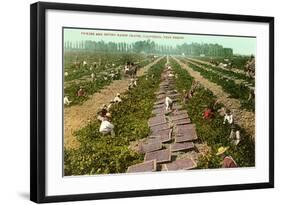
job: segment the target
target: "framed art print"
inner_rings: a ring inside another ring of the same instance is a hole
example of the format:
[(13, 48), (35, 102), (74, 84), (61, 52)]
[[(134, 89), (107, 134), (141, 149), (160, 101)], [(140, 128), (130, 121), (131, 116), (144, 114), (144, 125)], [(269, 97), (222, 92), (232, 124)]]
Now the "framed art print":
[(146, 196), (203, 192), (267, 188), (274, 188), (274, 17), (221, 14), (165, 10), (40, 2), (31, 5), (31, 170), (30, 184), (31, 200), (39, 203), (50, 202)]

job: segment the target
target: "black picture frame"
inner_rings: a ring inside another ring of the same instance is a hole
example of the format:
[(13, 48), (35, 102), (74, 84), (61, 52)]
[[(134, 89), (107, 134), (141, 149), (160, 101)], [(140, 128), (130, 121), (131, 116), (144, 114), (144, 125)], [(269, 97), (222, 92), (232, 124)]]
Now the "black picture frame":
[[(251, 189), (274, 188), (274, 18), (261, 16), (237, 15), (210, 13), (164, 10), (140, 8), (115, 7), (107, 6), (88, 5), (74, 4), (37, 2), (30, 6), (30, 199), (35, 202), (39, 203), (84, 200), (91, 200), (117, 198), (161, 195), (180, 194), (204, 192), (239, 190)], [(232, 185), (210, 186), (187, 188), (178, 188), (151, 190), (132, 191), (120, 192), (98, 193), (52, 196), (46, 196), (45, 188), (46, 182), (45, 178), (46, 174), (45, 159), (46, 143), (45, 132), (46, 134), (45, 122), (46, 102), (45, 91), (46, 87), (45, 80), (45, 65), (46, 13), (47, 9), (60, 10), (111, 13), (117, 13), (137, 15), (144, 15), (161, 16), (202, 19), (229, 20), (253, 22), (261, 22), (269, 24), (269, 92), (269, 151), (269, 182)]]

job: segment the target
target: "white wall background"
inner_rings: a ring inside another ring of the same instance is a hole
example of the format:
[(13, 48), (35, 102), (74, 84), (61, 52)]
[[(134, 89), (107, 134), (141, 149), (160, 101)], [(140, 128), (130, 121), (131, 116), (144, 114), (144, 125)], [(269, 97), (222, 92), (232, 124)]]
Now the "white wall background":
[[(35, 1), (10, 0), (1, 2), (0, 13), (1, 16), (0, 21), (1, 25), (0, 38), (0, 106), (0, 204), (32, 204), (29, 200), (29, 4)], [(193, 11), (225, 13), (255, 15), (262, 15), (275, 16), (275, 77), (276, 81), (275, 86), (276, 91), (281, 85), (281, 73), (279, 69), (281, 62), (277, 55), (280, 53), (281, 17), (278, 1), (269, 0), (265, 1), (235, 0), (231, 1), (219, 0), (198, 0), (194, 1), (180, 0), (167, 1), (135, 0), (98, 0), (94, 1), (88, 0), (81, 1), (61, 0), (61, 2), (136, 7), (167, 9)], [(278, 126), (281, 120), (276, 118), (275, 143), (276, 189), (241, 191), (182, 195), (123, 199), (77, 202), (71, 202), (66, 204), (154, 204), (214, 204), (252, 204), (256, 203), (261, 204), (266, 204), (270, 201), (276, 201), (280, 198), (279, 194), (281, 190), (281, 169), (280, 160), (281, 150), (279, 147), (281, 142), (279, 137), (281, 130)], [(275, 92), (275, 104), (279, 105), (281, 101), (280, 93)], [(281, 114), (280, 106), (276, 106), (275, 111), (275, 117)]]

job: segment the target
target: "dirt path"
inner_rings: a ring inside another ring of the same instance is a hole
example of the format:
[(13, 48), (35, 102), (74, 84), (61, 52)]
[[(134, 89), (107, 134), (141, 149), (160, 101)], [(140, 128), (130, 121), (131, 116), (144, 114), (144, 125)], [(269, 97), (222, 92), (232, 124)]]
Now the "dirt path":
[[(81, 105), (77, 105), (69, 107), (64, 109), (64, 145), (66, 149), (79, 147), (79, 143), (73, 134), (76, 130), (80, 129), (84, 126), (91, 120), (95, 118), (99, 108), (104, 104), (107, 103), (115, 97), (116, 93), (122, 93), (126, 91), (128, 87), (129, 79), (125, 79), (121, 80), (116, 80), (98, 92), (94, 94), (86, 101)], [(148, 68), (152, 66), (158, 62), (162, 58), (158, 58), (158, 59), (144, 67), (139, 70), (136, 76), (142, 76)]]
[(205, 87), (212, 91), (214, 95), (218, 98), (219, 102), (220, 102), (225, 105), (226, 108), (230, 109), (233, 113), (234, 119), (236, 123), (246, 130), (246, 132), (252, 136), (254, 139), (255, 133), (255, 114), (252, 112), (246, 111), (248, 110), (241, 109), (241, 105), (238, 99), (230, 98), (229, 99), (229, 94), (223, 91), (222, 87), (208, 80), (201, 76), (199, 72), (195, 71), (179, 60), (173, 57), (181, 66), (183, 68), (187, 70), (191, 76), (195, 78), (198, 81)]
[[(232, 68), (231, 70), (225, 68), (221, 68), (221, 69), (229, 71), (231, 71), (242, 74), (246, 75), (246, 73), (242, 70), (236, 68)], [(213, 64), (209, 62), (193, 58), (186, 58), (188, 59), (199, 62), (199, 63), (203, 63), (204, 64), (213, 66), (218, 67)]]

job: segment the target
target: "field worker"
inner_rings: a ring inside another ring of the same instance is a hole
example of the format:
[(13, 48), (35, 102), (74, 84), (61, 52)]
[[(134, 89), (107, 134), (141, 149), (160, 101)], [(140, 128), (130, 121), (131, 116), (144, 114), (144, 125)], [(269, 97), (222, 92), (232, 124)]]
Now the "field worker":
[(89, 69), (90, 69), (90, 72), (93, 68), (92, 64)]
[(121, 93), (117, 93), (115, 98), (112, 100), (116, 103), (121, 103), (122, 101), (120, 94)]
[(183, 100), (185, 104), (188, 102), (189, 98), (189, 92), (188, 91), (184, 89), (183, 92)]
[(168, 75), (168, 77), (174, 77), (174, 75), (171, 71)]
[(103, 104), (99, 112), (98, 113), (98, 117), (96, 118), (100, 121), (103, 121), (105, 117), (108, 112), (108, 108), (107, 105)]
[(228, 149), (230, 147), (221, 147), (219, 148), (218, 149), (218, 150), (216, 154), (218, 156), (222, 156), (220, 157), (224, 160), (220, 163), (222, 164), (222, 168), (233, 168), (238, 167), (237, 164), (231, 156), (227, 156), (225, 153)]
[(93, 81), (95, 78), (95, 74), (93, 73), (91, 73), (91, 77)]
[(250, 88), (250, 90), (249, 95), (247, 100), (249, 101), (255, 98), (255, 90), (252, 88)]
[(93, 62), (93, 67), (96, 68), (97, 67), (97, 63), (95, 62)]
[(234, 141), (232, 142), (237, 146), (239, 144), (240, 140), (240, 132), (238, 128), (234, 123), (231, 127), (231, 132), (229, 138)]
[(86, 66), (87, 64), (87, 62), (85, 61), (83, 61), (83, 66)]
[(111, 77), (112, 81), (115, 77), (114, 71), (112, 70), (109, 75)]
[(225, 116), (223, 115), (225, 114), (221, 115), (223, 113), (221, 112), (225, 111), (220, 100), (216, 99), (218, 100), (214, 100), (210, 103), (211, 109), (212, 107), (213, 112), (218, 112), (220, 115), (221, 116)]
[(68, 72), (65, 72), (64, 75), (65, 77), (68, 76)]
[(194, 95), (194, 89), (190, 89), (189, 93), (188, 94), (188, 98), (192, 98)]
[(224, 119), (223, 123), (224, 125), (227, 120), (228, 124), (231, 124), (229, 125), (233, 124), (233, 116), (231, 112), (229, 111), (231, 110), (227, 110), (224, 118)]
[(125, 72), (128, 72), (130, 70), (130, 66), (129, 68), (130, 63), (128, 61), (124, 68)]
[(86, 94), (83, 88), (81, 86), (77, 93), (77, 96), (80, 97), (84, 97)]
[(67, 96), (65, 96), (64, 99), (64, 105), (68, 105), (72, 102), (71, 101), (70, 102)]
[(116, 69), (118, 70), (115, 70), (115, 74), (116, 78), (119, 78), (120, 76), (120, 69)]
[(133, 87), (137, 87), (137, 80), (132, 78), (131, 77), (130, 82), (128, 86), (128, 88), (129, 90), (133, 88)]
[(105, 135), (110, 134), (111, 134), (112, 137), (116, 136), (115, 135), (114, 129), (114, 125), (110, 122), (111, 120), (111, 114), (109, 113), (107, 113), (105, 117), (100, 126), (99, 132)]
[(134, 77), (137, 76), (138, 66), (136, 65), (132, 62), (130, 66), (130, 74), (129, 72), (130, 77)]
[(204, 112), (203, 115), (203, 119), (207, 120), (212, 118), (214, 115), (213, 111), (212, 110), (212, 109), (207, 107)]
[(128, 83), (128, 88), (129, 90), (133, 88), (134, 86), (134, 80), (135, 79), (131, 78), (129, 84)]
[(221, 117), (222, 115), (222, 117), (226, 115), (226, 111), (225, 107), (222, 107), (216, 111), (218, 112)]
[(196, 88), (198, 87), (199, 83), (194, 80), (193, 81), (191, 87), (189, 91), (189, 98), (192, 98), (194, 94)]
[(166, 95), (165, 101), (166, 111), (168, 111), (172, 110), (173, 102), (171, 98), (167, 96)]

